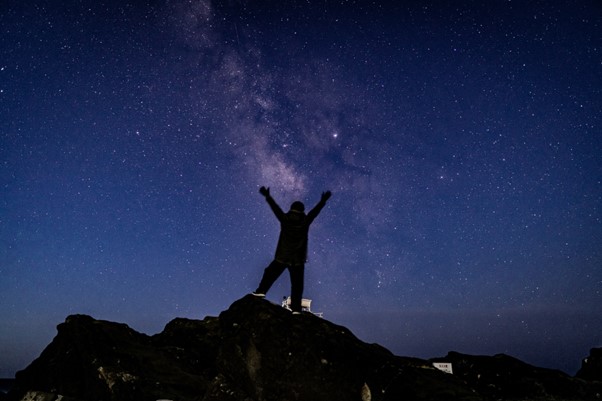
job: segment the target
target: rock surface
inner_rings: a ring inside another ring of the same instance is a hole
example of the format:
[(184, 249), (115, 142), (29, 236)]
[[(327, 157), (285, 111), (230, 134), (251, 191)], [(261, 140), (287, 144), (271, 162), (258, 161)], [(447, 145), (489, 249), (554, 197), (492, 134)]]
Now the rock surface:
[(593, 348), (590, 350), (590, 354), (587, 358), (583, 359), (581, 369), (578, 371), (576, 376), (583, 379), (591, 381), (598, 381), (602, 382), (602, 348)]
[(123, 324), (97, 320), (85, 315), (69, 316), (58, 328), (58, 334), (37, 359), (17, 375), (15, 384), (7, 398), (12, 401), (93, 401), (177, 400), (182, 401), (299, 401), (471, 400), (508, 399), (595, 400), (598, 383), (571, 378), (560, 372), (534, 368), (508, 356), (478, 357), (451, 353), (443, 360), (454, 363), (454, 375), (435, 370), (430, 361), (396, 356), (381, 346), (360, 341), (347, 329), (310, 314), (294, 315), (283, 308), (252, 296), (245, 296), (217, 317), (208, 317), (203, 320), (176, 319), (170, 322), (161, 333), (151, 336), (138, 333)]
[(602, 383), (594, 383), (574, 378), (560, 371), (532, 366), (508, 355), (500, 354), (493, 356), (476, 356), (450, 352), (446, 357), (434, 359), (432, 361), (444, 361), (452, 364), (454, 375), (461, 379), (480, 394), (487, 400), (599, 400), (602, 393)]

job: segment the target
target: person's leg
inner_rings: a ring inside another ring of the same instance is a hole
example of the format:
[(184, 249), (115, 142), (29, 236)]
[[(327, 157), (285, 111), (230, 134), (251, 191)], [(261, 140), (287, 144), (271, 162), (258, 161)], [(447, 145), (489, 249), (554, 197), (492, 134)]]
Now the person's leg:
[(286, 267), (285, 265), (275, 260), (270, 263), (270, 264), (265, 270), (261, 281), (255, 293), (256, 294), (266, 294), (267, 292), (282, 273)]
[(304, 265), (295, 265), (289, 267), (289, 270), (291, 282), (291, 310), (294, 312), (301, 312), (301, 306), (302, 296), (304, 284)]

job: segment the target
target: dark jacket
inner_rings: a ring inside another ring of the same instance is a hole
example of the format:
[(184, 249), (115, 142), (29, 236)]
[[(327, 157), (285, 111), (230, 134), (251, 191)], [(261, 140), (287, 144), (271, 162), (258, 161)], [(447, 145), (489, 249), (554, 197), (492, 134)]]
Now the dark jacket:
[(305, 263), (307, 259), (308, 239), (309, 226), (318, 215), (327, 202), (322, 200), (306, 215), (304, 212), (294, 210), (284, 213), (282, 210), (271, 196), (267, 196), (266, 199), (272, 210), (280, 222), (281, 226), (281, 230), (275, 255), (275, 260), (279, 262), (291, 265), (300, 265)]

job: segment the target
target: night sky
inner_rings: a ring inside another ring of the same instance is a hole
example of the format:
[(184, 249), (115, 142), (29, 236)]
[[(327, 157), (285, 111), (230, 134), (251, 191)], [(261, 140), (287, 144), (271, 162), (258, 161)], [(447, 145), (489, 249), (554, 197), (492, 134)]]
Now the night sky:
[[(326, 189), (333, 197), (311, 227), (304, 295), (326, 319), (350, 328), (362, 341), (379, 343), (398, 355), (427, 358), (445, 355), (450, 350), (472, 354), (507, 353), (529, 363), (574, 374), (591, 347), (602, 346), (602, 9), (600, 1), (251, 1), (168, 0), (160, 1), (7, 1), (0, 6), (0, 375), (9, 378), (39, 355), (68, 315), (79, 313), (122, 323), (147, 334), (159, 333), (172, 318), (215, 316), (256, 287), (275, 250), (280, 225), (257, 189), (265, 184), (285, 211), (295, 199), (312, 208)], [(286, 272), (266, 297), (277, 304), (290, 290)]]

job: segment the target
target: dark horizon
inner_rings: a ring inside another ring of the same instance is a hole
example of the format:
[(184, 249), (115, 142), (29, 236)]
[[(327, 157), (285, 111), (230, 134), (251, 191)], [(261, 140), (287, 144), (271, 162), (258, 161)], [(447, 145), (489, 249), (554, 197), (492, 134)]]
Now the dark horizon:
[[(464, 354), (474, 355), (493, 356), (497, 354), (505, 354), (537, 367), (559, 370), (573, 377), (581, 367), (583, 359), (588, 357), (591, 349), (600, 347), (592, 346), (584, 350), (584, 344), (568, 344), (560, 343), (558, 338), (553, 340), (558, 342), (551, 345), (549, 354), (541, 354), (532, 344), (516, 343), (476, 344), (471, 342), (465, 334), (451, 332), (445, 333), (435, 328), (457, 326), (460, 316), (456, 315), (443, 319), (444, 314), (438, 313), (433, 316), (422, 316), (416, 312), (382, 313), (367, 317), (363, 316), (359, 317), (352, 314), (335, 312), (333, 321), (324, 315), (325, 319), (348, 328), (359, 326), (360, 330), (350, 330), (362, 341), (368, 343), (376, 343), (388, 349), (395, 355), (405, 357), (414, 357), (426, 360), (445, 357), (449, 352), (458, 352)], [(398, 336), (392, 335), (384, 337), (384, 341), (392, 345), (387, 346), (374, 340), (374, 332), (380, 332), (378, 326), (387, 321), (390, 326), (393, 315), (406, 332), (411, 331), (404, 336)], [(547, 324), (559, 330), (570, 331), (575, 322), (566, 322), (552, 321)], [(16, 371), (23, 370), (40, 355), (43, 348), (37, 355)], [(481, 320), (486, 319), (486, 315), (473, 315), (470, 319)], [(441, 338), (452, 337), (455, 341), (454, 348), (448, 348), (453, 344)], [(319, 309), (319, 303), (313, 302), (314, 307), (313, 312), (325, 313)], [(413, 349), (420, 350), (415, 354), (405, 353), (403, 349)], [(151, 336), (161, 333), (162, 329), (158, 331), (142, 333)], [(205, 316), (197, 320), (202, 320), (208, 317), (220, 315), (221, 311), (215, 314)], [(583, 350), (583, 354), (579, 359), (573, 357)], [(514, 321), (522, 319), (521, 315), (512, 317)], [(273, 303), (278, 304), (278, 299), (270, 299)], [(594, 321), (598, 316), (594, 314), (590, 318)], [(7, 376), (3, 378), (9, 380), (15, 379)], [(578, 321), (585, 317), (576, 317)], [(413, 334), (420, 331), (420, 336)], [(463, 337), (462, 341), (456, 340)], [(50, 344), (50, 340), (44, 347)], [(465, 315), (464, 320), (468, 319)]]

